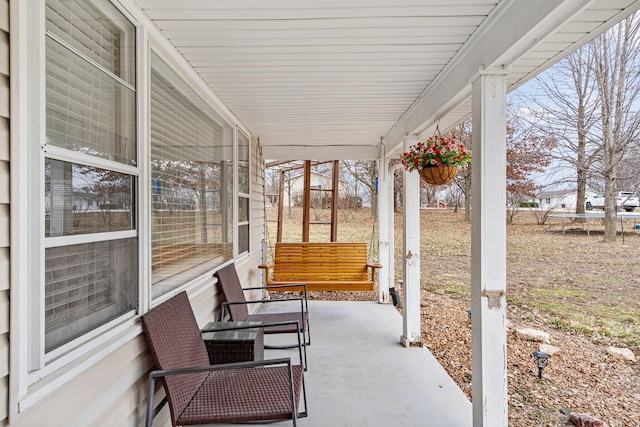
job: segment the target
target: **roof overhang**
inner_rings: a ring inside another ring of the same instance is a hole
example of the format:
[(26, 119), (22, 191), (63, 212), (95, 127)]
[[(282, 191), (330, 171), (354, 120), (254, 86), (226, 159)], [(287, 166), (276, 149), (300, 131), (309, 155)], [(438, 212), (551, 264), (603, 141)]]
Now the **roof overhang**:
[(261, 0), (250, 0), (226, 4), (204, 0), (135, 0), (140, 7), (209, 87), (253, 135), (260, 138), (265, 158), (287, 160), (378, 159), (382, 150), (379, 137), (384, 136), (384, 148), (389, 156), (397, 155), (403, 136), (433, 133), (437, 122), (442, 130), (459, 122), (471, 114), (470, 81), (482, 70), (507, 72), (509, 90), (516, 88), (638, 9), (640, 2), (631, 0), (363, 0), (340, 1), (282, 0), (266, 3)]

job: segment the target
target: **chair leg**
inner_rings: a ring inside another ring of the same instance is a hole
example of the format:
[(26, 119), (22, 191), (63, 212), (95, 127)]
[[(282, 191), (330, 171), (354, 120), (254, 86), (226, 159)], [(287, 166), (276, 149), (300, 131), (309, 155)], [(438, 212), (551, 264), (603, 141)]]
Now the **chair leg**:
[(301, 389), (304, 406), (304, 412), (299, 412), (298, 414), (298, 418), (304, 418), (308, 416), (308, 411), (306, 393), (306, 391), (305, 380), (303, 376), (302, 383), (302, 391)]
[[(304, 364), (304, 370), (307, 371), (308, 364), (307, 363), (307, 352), (306, 348), (310, 345), (310, 338), (309, 334), (308, 323), (306, 328), (301, 329), (303, 341), (302, 347), (304, 355), (303, 354)], [(290, 345), (269, 345), (265, 344), (263, 349), (289, 349), (298, 347), (299, 346), (294, 344)]]
[(310, 328), (308, 320), (307, 321), (305, 326), (306, 326), (307, 341), (308, 340), (304, 345), (306, 346), (311, 344), (310, 339)]
[(307, 371), (308, 366), (307, 357), (307, 353), (306, 336), (306, 332), (305, 334), (306, 327), (305, 329), (304, 327), (302, 332), (304, 345), (301, 347), (303, 347), (304, 357), (304, 371)]

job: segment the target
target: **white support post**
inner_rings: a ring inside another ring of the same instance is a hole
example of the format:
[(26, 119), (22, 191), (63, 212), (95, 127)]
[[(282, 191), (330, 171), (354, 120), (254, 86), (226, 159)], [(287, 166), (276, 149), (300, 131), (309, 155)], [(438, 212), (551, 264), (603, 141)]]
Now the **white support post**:
[[(403, 273), (403, 335), (400, 342), (406, 347), (420, 342), (420, 210), (420, 199), (419, 195), (420, 183), (419, 173), (415, 172), (411, 173), (405, 170), (403, 174), (403, 212), (404, 216), (403, 229), (403, 260), (404, 264)], [(417, 137), (411, 136), (404, 139), (404, 151), (408, 151), (409, 147), (418, 142)]]
[(389, 177), (388, 162), (383, 156), (378, 161), (378, 220), (379, 228), (378, 251), (378, 262), (383, 265), (382, 269), (377, 270), (379, 297), (379, 303), (389, 303), (389, 297), (390, 260), (393, 264), (393, 258), (390, 254), (390, 246), (389, 242), (393, 240), (392, 228), (389, 227), (389, 216), (393, 214), (393, 209), (390, 203), (388, 184)]
[(388, 269), (389, 287), (395, 287), (395, 219), (395, 196), (394, 187), (395, 181), (394, 176), (395, 170), (403, 166), (397, 164), (388, 168), (389, 173), (387, 181), (388, 189), (388, 202), (390, 213), (388, 217), (388, 228), (390, 231), (389, 249), (388, 260), (389, 267)]
[(472, 120), (473, 124), (472, 139), (472, 251), (471, 283), (472, 291), (472, 366), (473, 388), (473, 427), (508, 427), (507, 367), (506, 358), (506, 121), (506, 73), (500, 70), (496, 72), (481, 71), (472, 81)]

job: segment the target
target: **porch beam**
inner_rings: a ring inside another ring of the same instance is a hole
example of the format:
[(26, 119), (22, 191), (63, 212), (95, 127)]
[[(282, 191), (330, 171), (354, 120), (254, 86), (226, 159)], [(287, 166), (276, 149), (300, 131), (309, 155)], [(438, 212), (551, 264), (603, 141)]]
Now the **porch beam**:
[(498, 67), (505, 68), (509, 67), (525, 53), (565, 22), (571, 19), (585, 9), (592, 0), (542, 0), (540, 1), (514, 1), (500, 2), (495, 10), (482, 26), (463, 47), (383, 138), (391, 152), (405, 135), (420, 134), (428, 129), (471, 95), (470, 80), (482, 65), (487, 69)]
[[(403, 227), (403, 335), (400, 342), (406, 347), (420, 343), (420, 210), (419, 198), (420, 180), (418, 173), (411, 173), (405, 170), (403, 174), (403, 212), (404, 218)], [(417, 136), (407, 136), (403, 141), (405, 152), (412, 145), (418, 142)]]
[[(318, 161), (347, 160), (357, 159), (362, 160), (377, 160), (379, 152), (379, 147), (377, 143), (370, 145), (300, 145), (294, 141), (287, 141), (291, 144), (269, 145), (263, 145), (263, 155), (265, 158), (280, 159), (314, 159)], [(296, 137), (297, 142), (304, 137)], [(282, 137), (286, 139), (286, 135)]]
[(473, 388), (473, 427), (508, 427), (508, 417), (506, 342), (506, 89), (507, 76), (502, 70), (493, 72), (483, 71), (472, 81), (472, 120), (473, 124), (472, 141), (473, 164), (472, 175), (471, 285), (472, 289), (472, 366)]

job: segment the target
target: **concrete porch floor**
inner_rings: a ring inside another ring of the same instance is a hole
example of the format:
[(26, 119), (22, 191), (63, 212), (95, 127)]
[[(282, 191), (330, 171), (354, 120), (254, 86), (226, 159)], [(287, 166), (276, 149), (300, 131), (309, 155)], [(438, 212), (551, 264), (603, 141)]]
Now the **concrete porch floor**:
[[(402, 317), (391, 304), (382, 305), (375, 302), (309, 301), (311, 345), (308, 349), (308, 370), (305, 374), (309, 417), (298, 420), (300, 426), (413, 426), (468, 427), (472, 426), (472, 404), (428, 350), (422, 348), (405, 348), (399, 343), (402, 332)], [(264, 358), (277, 358), (291, 353), (293, 361), (298, 361), (297, 354), (284, 350), (266, 350)], [(293, 335), (270, 335), (265, 337), (265, 342), (274, 344), (294, 340)], [(268, 311), (286, 309), (286, 302), (266, 304), (261, 310)], [(273, 425), (290, 425), (289, 421)]]

